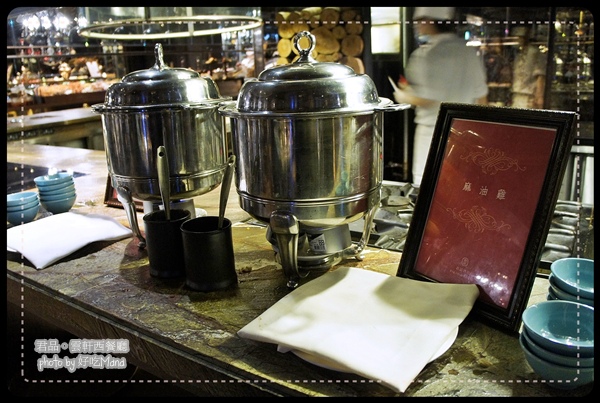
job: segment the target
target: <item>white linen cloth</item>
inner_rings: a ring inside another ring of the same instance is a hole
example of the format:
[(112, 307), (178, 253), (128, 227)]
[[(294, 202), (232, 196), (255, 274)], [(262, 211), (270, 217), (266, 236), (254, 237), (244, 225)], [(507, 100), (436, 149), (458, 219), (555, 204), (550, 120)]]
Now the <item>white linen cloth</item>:
[(340, 267), (301, 286), (277, 302), (262, 314), (238, 331), (240, 337), (277, 344), (280, 352), (291, 351), (310, 362), (328, 368), (357, 374), (380, 382), (398, 392), (404, 392), (426, 364), (447, 350), (455, 339), (458, 326), (470, 312), (479, 294), (477, 286), (473, 284), (450, 284), (432, 283), (403, 278), (356, 268)]
[(117, 240), (132, 236), (132, 231), (112, 218), (107, 216), (96, 214), (87, 214), (70, 211), (53, 215), (24, 224), (13, 227), (7, 230), (7, 250), (20, 252), (24, 256), (38, 269), (43, 269), (76, 251), (92, 242)]

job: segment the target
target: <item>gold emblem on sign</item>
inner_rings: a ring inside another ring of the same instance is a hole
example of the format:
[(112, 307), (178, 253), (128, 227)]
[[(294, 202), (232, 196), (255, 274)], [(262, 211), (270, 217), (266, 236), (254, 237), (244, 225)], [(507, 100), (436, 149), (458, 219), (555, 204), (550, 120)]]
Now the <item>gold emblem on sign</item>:
[(451, 208), (445, 209), (452, 214), (454, 219), (465, 224), (465, 228), (470, 232), (479, 233), (486, 231), (498, 231), (511, 228), (511, 226), (501, 221), (497, 221), (494, 217), (488, 214), (485, 208), (478, 206), (474, 206), (470, 209), (463, 209), (457, 212)]
[(520, 167), (516, 159), (508, 157), (505, 152), (498, 149), (490, 148), (482, 150), (469, 153), (466, 157), (460, 157), (467, 162), (472, 162), (481, 167), (483, 173), (491, 175), (494, 175), (500, 171), (506, 171), (512, 169), (516, 171), (525, 171), (527, 168)]
[[(525, 171), (527, 168), (520, 167), (517, 160), (507, 156), (505, 152), (499, 149), (491, 148), (484, 148), (484, 149), (472, 152), (465, 157), (461, 157), (461, 159), (467, 162), (472, 162), (476, 165), (480, 166), (485, 174), (494, 175), (500, 171), (505, 171), (513, 168), (517, 171)], [(460, 131), (454, 128), (450, 128), (451, 133), (458, 136), (462, 136), (466, 134), (477, 137), (481, 137), (478, 133), (471, 130)]]

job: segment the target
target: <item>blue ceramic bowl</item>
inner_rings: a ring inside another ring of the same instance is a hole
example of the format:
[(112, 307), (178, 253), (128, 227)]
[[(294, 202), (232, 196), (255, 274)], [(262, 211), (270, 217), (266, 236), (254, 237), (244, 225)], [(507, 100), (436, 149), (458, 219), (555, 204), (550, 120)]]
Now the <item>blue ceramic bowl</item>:
[(39, 205), (40, 202), (38, 198), (35, 198), (30, 201), (26, 202), (26, 203), (15, 206), (8, 206), (7, 208), (7, 212), (13, 212), (20, 211)]
[(14, 225), (19, 225), (23, 223), (27, 223), (34, 220), (39, 210), (40, 204), (38, 203), (31, 207), (27, 209), (11, 212), (7, 212), (7, 221)]
[(38, 188), (39, 190), (39, 195), (41, 196), (45, 196), (61, 194), (75, 191), (75, 186), (74, 182), (71, 182), (71, 183), (61, 184), (57, 188), (48, 190), (44, 187)]
[(525, 309), (522, 315), (523, 325), (534, 342), (546, 349), (558, 354), (585, 357), (594, 357), (594, 308), (584, 304), (561, 300), (548, 300), (532, 305)]
[(38, 193), (33, 191), (25, 191), (23, 192), (13, 193), (7, 195), (7, 207), (14, 207), (22, 205), (38, 199)]
[(539, 375), (542, 379), (546, 380), (548, 385), (552, 387), (565, 390), (572, 389), (588, 384), (594, 381), (594, 367), (572, 367), (557, 364), (541, 358), (534, 354), (525, 343), (524, 338), (520, 336), (519, 341), (527, 361), (535, 373)]
[(571, 294), (563, 290), (557, 286), (552, 274), (550, 274), (549, 279), (549, 286), (548, 293), (552, 295), (556, 299), (577, 302), (585, 304), (594, 307), (594, 300)]
[(63, 182), (55, 184), (45, 185), (37, 184), (37, 187), (40, 193), (43, 192), (47, 192), (61, 190), (65, 188), (70, 186), (74, 186), (74, 180), (72, 179), (69, 181)]
[(55, 185), (69, 182), (73, 181), (73, 175), (70, 173), (64, 172), (60, 172), (55, 175), (50, 176), (48, 175), (39, 176), (34, 178), (34, 181), (37, 186), (42, 186)]
[(53, 201), (65, 199), (70, 198), (76, 196), (76, 194), (75, 190), (72, 190), (67, 192), (54, 194), (52, 195), (45, 195), (42, 193), (40, 193), (40, 201), (42, 202), (49, 201)]
[(563, 258), (552, 262), (550, 269), (557, 286), (568, 293), (590, 299), (594, 299), (594, 261), (590, 259), (573, 257), (569, 258)]
[(65, 198), (58, 200), (46, 201), (42, 200), (41, 205), (49, 212), (54, 214), (58, 214), (63, 213), (69, 211), (74, 204), (76, 199), (76, 195), (69, 198)]
[(523, 329), (521, 332), (520, 337), (524, 339), (522, 342), (530, 351), (538, 357), (545, 360), (556, 364), (573, 367), (594, 367), (594, 357), (589, 357), (585, 358), (581, 357), (574, 357), (555, 353), (542, 347), (533, 341), (529, 335), (527, 330)]

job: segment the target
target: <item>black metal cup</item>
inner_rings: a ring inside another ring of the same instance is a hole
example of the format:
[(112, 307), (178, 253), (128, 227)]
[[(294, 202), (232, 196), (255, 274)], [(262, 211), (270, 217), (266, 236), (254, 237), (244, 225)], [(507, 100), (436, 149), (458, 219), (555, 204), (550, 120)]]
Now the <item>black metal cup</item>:
[(147, 249), (150, 267), (150, 273), (153, 277), (164, 278), (176, 278), (185, 276), (185, 269), (184, 254), (182, 240), (182, 236), (180, 228), (183, 223), (190, 218), (190, 211), (179, 209), (172, 209), (170, 220), (166, 220), (166, 215), (164, 210), (153, 211), (143, 216)]
[(214, 291), (227, 288), (237, 283), (237, 274), (235, 268), (235, 263), (232, 236), (232, 222), (224, 217), (222, 228), (218, 229), (218, 216), (204, 216), (185, 221), (181, 226), (186, 276), (186, 285), (191, 289), (204, 292)]

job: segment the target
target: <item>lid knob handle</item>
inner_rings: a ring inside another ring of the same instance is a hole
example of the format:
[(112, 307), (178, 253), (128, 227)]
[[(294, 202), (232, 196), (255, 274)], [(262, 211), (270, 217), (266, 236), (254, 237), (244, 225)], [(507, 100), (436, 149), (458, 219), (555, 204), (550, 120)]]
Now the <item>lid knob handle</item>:
[[(314, 35), (307, 31), (299, 31), (294, 38), (294, 42), (293, 44), (299, 55), (297, 62), (315, 62), (316, 60), (310, 56), (311, 52), (313, 51), (315, 47), (316, 39)], [(301, 49), (300, 40), (304, 37), (308, 38), (309, 44), (308, 48)]]
[(163, 51), (162, 44), (158, 43), (157, 43), (154, 50), (155, 56), (155, 60), (156, 60), (155, 64), (152, 68), (156, 70), (163, 71), (166, 67), (163, 58)]

